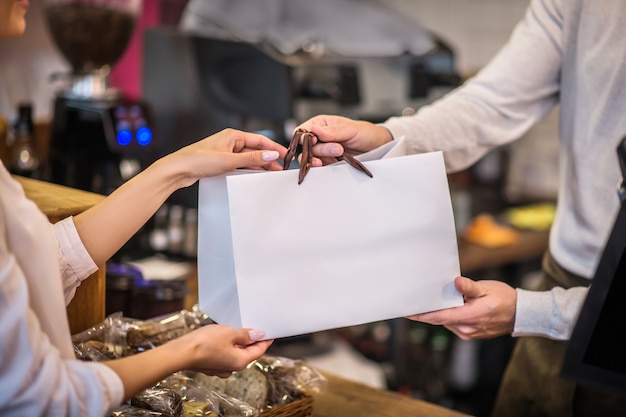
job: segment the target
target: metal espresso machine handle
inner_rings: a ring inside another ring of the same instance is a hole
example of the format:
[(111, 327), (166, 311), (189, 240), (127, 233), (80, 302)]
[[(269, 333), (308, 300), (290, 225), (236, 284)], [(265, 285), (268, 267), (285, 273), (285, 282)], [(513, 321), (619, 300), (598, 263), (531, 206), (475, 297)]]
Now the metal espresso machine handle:
[(622, 175), (617, 191), (621, 205), (609, 238), (602, 254), (587, 296), (568, 344), (561, 371), (563, 377), (575, 379), (579, 383), (598, 390), (626, 396), (626, 323), (626, 206), (625, 202), (626, 198), (626, 137), (624, 137), (617, 148), (617, 153)]

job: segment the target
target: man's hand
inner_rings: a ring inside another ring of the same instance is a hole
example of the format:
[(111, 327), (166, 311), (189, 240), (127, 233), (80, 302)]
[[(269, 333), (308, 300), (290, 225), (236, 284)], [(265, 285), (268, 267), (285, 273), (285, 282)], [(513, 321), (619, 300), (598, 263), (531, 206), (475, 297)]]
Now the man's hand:
[(409, 316), (409, 319), (436, 325), (442, 325), (464, 340), (489, 338), (512, 333), (514, 327), (516, 308), (517, 294), (516, 290), (503, 282), (490, 280), (480, 281), (474, 281), (468, 278), (458, 277), (455, 280), (455, 286), (459, 292), (463, 294), (465, 302), (463, 306), (431, 312)]
[(358, 121), (339, 116), (325, 115), (318, 115), (301, 124), (298, 128), (313, 132), (322, 143), (314, 143), (313, 152), (314, 158), (312, 162), (313, 167), (336, 162), (335, 158), (346, 153), (352, 156), (374, 149), (392, 140), (391, 133), (384, 127), (365, 121)]

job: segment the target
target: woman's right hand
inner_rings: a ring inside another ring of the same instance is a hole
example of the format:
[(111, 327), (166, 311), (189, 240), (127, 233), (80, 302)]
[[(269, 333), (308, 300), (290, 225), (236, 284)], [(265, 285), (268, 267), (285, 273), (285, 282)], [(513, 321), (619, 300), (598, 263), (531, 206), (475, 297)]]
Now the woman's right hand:
[(391, 133), (384, 127), (365, 121), (359, 121), (340, 116), (326, 115), (318, 115), (302, 123), (298, 128), (313, 132), (322, 143), (314, 143), (313, 154), (317, 159), (313, 159), (313, 166), (336, 162), (335, 158), (344, 154), (355, 155), (371, 150), (393, 140)]
[(188, 352), (188, 358), (190, 362), (186, 368), (212, 375), (227, 377), (233, 372), (242, 370), (250, 363), (262, 356), (274, 340), (260, 340), (265, 336), (262, 331), (251, 329), (238, 329), (223, 325), (211, 324), (202, 327), (185, 335), (173, 342), (184, 344), (183, 350)]
[(124, 398), (128, 399), (173, 373), (183, 370), (192, 370), (222, 377), (229, 377), (233, 372), (242, 370), (249, 364), (263, 355), (274, 340), (262, 340), (265, 334), (261, 331), (249, 329), (237, 329), (224, 325), (210, 324), (202, 327), (157, 347), (137, 354), (110, 361), (103, 362), (117, 373), (124, 385)]

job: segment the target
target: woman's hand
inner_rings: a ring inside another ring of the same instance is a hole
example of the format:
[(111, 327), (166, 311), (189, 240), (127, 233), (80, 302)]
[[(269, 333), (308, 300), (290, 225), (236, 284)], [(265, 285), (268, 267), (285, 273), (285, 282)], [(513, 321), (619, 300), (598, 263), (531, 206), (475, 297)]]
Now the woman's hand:
[(238, 329), (221, 325), (206, 325), (180, 338), (179, 342), (185, 345), (184, 349), (190, 361), (185, 368), (223, 377), (230, 376), (232, 372), (241, 370), (265, 353), (273, 341), (269, 340), (261, 341), (264, 336), (262, 331), (247, 329)]
[(182, 175), (180, 188), (194, 184), (199, 178), (219, 175), (240, 168), (275, 170), (281, 170), (282, 166), (275, 160), (285, 156), (286, 152), (285, 147), (261, 135), (232, 129), (225, 129), (202, 140), (189, 145), (161, 159), (157, 164), (168, 164), (179, 171)]
[(313, 166), (336, 162), (335, 157), (345, 154), (356, 155), (376, 148), (392, 140), (391, 133), (384, 127), (365, 121), (358, 121), (339, 116), (325, 115), (318, 115), (301, 124), (299, 128), (313, 132), (322, 143), (314, 143), (313, 150), (314, 157)]
[(265, 336), (262, 331), (247, 329), (237, 329), (227, 326), (214, 324), (204, 326), (155, 348), (147, 350), (138, 354), (114, 360), (103, 362), (118, 374), (124, 385), (124, 394), (126, 399), (130, 398), (142, 390), (152, 386), (169, 375), (182, 370), (195, 370), (223, 377), (228, 377), (235, 371), (239, 371), (245, 368), (248, 364), (262, 356), (271, 344), (272, 340), (260, 341)]
[(261, 135), (230, 129), (226, 129), (211, 136), (163, 157), (129, 180), (112, 193), (103, 201), (75, 217), (74, 222), (82, 241), (95, 263), (99, 265), (105, 262), (125, 244), (132, 235), (143, 226), (172, 193), (181, 188), (190, 186), (200, 178), (218, 175), (240, 168), (281, 170), (282, 166), (275, 159), (286, 156), (286, 148), (275, 142)]
[(516, 309), (517, 293), (515, 289), (500, 281), (487, 280), (483, 281), (476, 281), (458, 276), (455, 280), (455, 286), (459, 292), (463, 294), (465, 302), (463, 306), (410, 316), (406, 318), (435, 325), (443, 325), (463, 340), (489, 338), (512, 333), (514, 326)]

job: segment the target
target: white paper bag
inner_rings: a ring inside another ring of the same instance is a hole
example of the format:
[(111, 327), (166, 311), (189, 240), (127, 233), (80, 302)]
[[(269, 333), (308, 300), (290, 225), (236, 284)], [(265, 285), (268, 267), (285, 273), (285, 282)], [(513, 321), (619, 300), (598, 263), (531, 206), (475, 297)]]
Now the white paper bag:
[[(311, 169), (301, 186), (297, 184), (298, 169), (277, 172), (239, 171), (228, 175), (200, 180), (199, 189), (199, 227), (198, 252), (199, 308), (218, 323), (264, 330), (267, 338), (278, 338), (383, 320), (434, 310), (462, 305), (462, 297), (454, 288), (453, 279), (460, 274), (456, 236), (447, 178), (441, 152), (377, 159), (365, 163), (374, 176), (370, 178), (345, 163)], [(401, 141), (363, 155), (363, 160), (404, 153)]]

